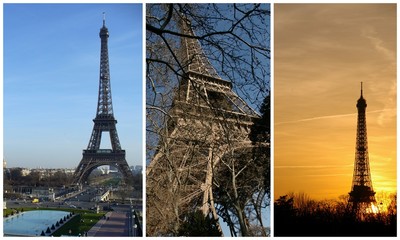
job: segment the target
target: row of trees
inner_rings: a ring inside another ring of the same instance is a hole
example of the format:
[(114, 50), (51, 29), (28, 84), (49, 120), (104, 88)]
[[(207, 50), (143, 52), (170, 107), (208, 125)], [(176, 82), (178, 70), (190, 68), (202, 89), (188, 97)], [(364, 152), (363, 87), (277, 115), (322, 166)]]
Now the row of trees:
[(23, 171), (22, 168), (11, 168), (4, 172), (4, 185), (23, 186), (28, 186), (37, 187), (41, 186), (50, 187), (61, 187), (71, 182), (72, 178), (72, 174), (66, 173), (60, 170), (53, 173), (48, 172), (44, 174), (40, 172), (36, 171), (31, 171), (28, 175), (23, 175)]
[[(336, 200), (322, 200), (318, 201), (312, 199), (304, 193), (291, 193), (277, 199), (274, 204), (274, 235), (277, 236), (396, 236), (397, 220), (397, 195), (393, 195), (389, 196), (390, 201), (386, 209), (366, 215), (364, 220), (357, 219), (353, 214), (348, 203), (348, 196), (342, 196)], [(377, 204), (381, 204), (379, 201)]]
[[(26, 175), (23, 174), (23, 168), (11, 168), (4, 171), (4, 185), (14, 186), (18, 186), (45, 187), (59, 187), (68, 186), (72, 182), (73, 174), (71, 173), (67, 173), (61, 170), (54, 172), (46, 172), (32, 171)], [(142, 173), (133, 174), (133, 187), (138, 190), (142, 189), (143, 182), (142, 177)], [(93, 178), (97, 178), (102, 175), (100, 171), (94, 171), (90, 177)], [(108, 175), (112, 178), (114, 176)]]

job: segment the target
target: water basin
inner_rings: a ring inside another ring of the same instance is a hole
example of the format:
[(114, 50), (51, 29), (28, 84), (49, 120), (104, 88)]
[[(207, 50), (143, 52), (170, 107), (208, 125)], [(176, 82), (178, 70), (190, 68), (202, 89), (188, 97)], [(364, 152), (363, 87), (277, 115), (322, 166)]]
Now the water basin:
[(42, 231), (46, 232), (47, 228), (51, 228), (52, 224), (56, 225), (56, 222), (70, 214), (70, 212), (64, 211), (42, 210), (34, 210), (20, 213), (3, 219), (3, 228), (4, 236), (41, 236)]

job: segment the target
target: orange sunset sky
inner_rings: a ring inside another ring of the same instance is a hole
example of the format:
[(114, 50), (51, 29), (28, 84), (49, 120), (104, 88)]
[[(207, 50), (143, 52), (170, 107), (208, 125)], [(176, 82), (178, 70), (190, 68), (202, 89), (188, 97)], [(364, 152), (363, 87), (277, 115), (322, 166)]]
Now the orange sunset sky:
[(396, 103), (397, 99), (396, 82), (396, 4), (274, 4), (274, 182), (274, 199), (291, 192), (303, 192), (314, 199), (335, 199), (350, 192), (352, 180), (355, 155), (357, 114), (356, 102), (360, 96), (360, 82), (363, 82), (363, 94), (368, 104), (366, 111), (370, 167), (374, 191), (378, 193), (385, 192), (396, 192), (396, 175), (397, 171), (396, 158)]

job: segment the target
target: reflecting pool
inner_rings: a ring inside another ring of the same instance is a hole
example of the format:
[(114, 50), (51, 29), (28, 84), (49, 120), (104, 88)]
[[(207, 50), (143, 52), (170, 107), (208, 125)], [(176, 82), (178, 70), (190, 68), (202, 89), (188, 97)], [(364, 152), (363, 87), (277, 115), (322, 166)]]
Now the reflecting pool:
[(41, 236), (42, 231), (46, 232), (47, 228), (51, 228), (53, 224), (56, 225), (56, 222), (70, 214), (70, 212), (64, 211), (42, 210), (36, 210), (32, 211), (28, 211), (17, 214), (10, 217), (4, 218), (3, 223), (3, 231), (5, 236)]

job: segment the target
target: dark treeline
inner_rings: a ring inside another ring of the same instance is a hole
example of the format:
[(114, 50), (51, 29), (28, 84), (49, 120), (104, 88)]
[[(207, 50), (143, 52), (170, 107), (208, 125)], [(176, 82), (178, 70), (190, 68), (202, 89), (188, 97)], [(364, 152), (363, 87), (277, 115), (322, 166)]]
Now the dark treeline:
[(397, 216), (397, 199), (396, 195), (390, 195), (390, 203), (386, 211), (381, 211), (374, 214), (369, 214), (362, 220), (355, 219), (348, 206), (348, 199), (345, 195), (336, 200), (328, 200), (318, 201), (310, 199), (305, 193), (294, 194), (292, 193), (278, 198), (274, 204), (274, 235), (277, 236), (396, 236)]

